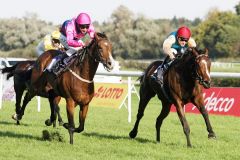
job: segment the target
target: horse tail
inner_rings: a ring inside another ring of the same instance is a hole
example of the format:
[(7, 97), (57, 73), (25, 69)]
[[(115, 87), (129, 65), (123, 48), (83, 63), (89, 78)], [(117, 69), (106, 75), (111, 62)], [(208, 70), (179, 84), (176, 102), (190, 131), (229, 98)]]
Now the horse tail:
[(143, 75), (142, 75), (137, 79), (140, 80), (140, 84), (141, 83), (145, 82), (146, 79), (152, 75), (157, 68), (161, 65), (163, 61), (157, 60), (159, 61), (155, 61), (150, 64), (144, 72)]
[(17, 66), (17, 63), (16, 65), (9, 67), (5, 67), (1, 69), (1, 72), (4, 73), (2, 74), (7, 73), (7, 79), (8, 79), (14, 75), (14, 72)]

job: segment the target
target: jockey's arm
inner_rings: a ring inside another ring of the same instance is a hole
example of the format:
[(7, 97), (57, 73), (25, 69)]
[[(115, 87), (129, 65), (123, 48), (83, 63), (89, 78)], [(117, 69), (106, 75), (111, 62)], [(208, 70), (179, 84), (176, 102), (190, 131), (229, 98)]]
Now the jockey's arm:
[(174, 59), (175, 57), (175, 56), (171, 47), (172, 47), (172, 46), (176, 41), (175, 37), (173, 36), (175, 35), (171, 35), (166, 39), (165, 40), (163, 43), (163, 49), (164, 53), (170, 57), (170, 59)]
[(48, 50), (55, 49), (52, 44), (51, 38), (50, 35), (48, 35), (44, 37), (44, 43), (43, 41), (44, 45), (44, 50), (47, 51)]

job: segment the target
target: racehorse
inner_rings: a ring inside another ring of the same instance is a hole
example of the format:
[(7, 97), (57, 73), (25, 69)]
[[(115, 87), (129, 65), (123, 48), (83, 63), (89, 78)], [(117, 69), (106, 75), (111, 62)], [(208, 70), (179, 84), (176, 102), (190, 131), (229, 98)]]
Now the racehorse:
[[(111, 71), (113, 68), (115, 63), (112, 54), (112, 45), (106, 35), (102, 33), (96, 33), (93, 39), (89, 45), (82, 49), (78, 51), (72, 56), (75, 56), (72, 63), (63, 74), (56, 78), (52, 78), (51, 73), (43, 72), (47, 65), (51, 62), (52, 58), (60, 54), (59, 51), (50, 50), (42, 54), (37, 61), (37, 65), (33, 69), (31, 77), (31, 81), (34, 89), (30, 94), (33, 95), (42, 90), (47, 90), (51, 98), (58, 96), (64, 97), (66, 101), (67, 115), (68, 119), (68, 123), (65, 123), (64, 126), (69, 131), (70, 139), (70, 144), (73, 144), (73, 133), (76, 132), (81, 133), (84, 129), (85, 119), (88, 111), (88, 107), (94, 95), (94, 84), (93, 79), (99, 64), (102, 63), (104, 67), (107, 71)], [(79, 127), (75, 128), (74, 119), (74, 110), (77, 105), (81, 106), (80, 107), (79, 116)], [(55, 116), (52, 112), (50, 120), (54, 120)], [(50, 84), (51, 87), (46, 87), (46, 84)], [(51, 107), (54, 108), (54, 103), (52, 103)]]
[[(22, 108), (21, 105), (22, 97), (25, 90), (27, 90), (30, 86), (30, 80), (31, 76), (29, 76), (32, 70), (33, 64), (34, 66), (35, 61), (31, 60), (26, 60), (28, 61), (21, 61), (14, 65), (14, 66), (9, 67), (5, 67), (0, 71), (4, 74), (7, 73), (7, 79), (10, 79), (8, 78), (13, 77), (14, 84), (14, 88), (16, 96), (15, 111), (17, 112), (11, 117), (15, 120), (16, 120), (18, 125), (19, 125), (23, 115), (26, 107), (29, 102), (29, 99), (25, 98), (28, 96), (26, 95), (23, 101)], [(57, 110), (59, 125), (62, 125), (63, 123), (60, 113), (60, 110), (58, 105), (57, 105), (56, 112)], [(38, 95), (46, 98), (48, 98), (48, 93), (42, 93)], [(60, 99), (60, 97), (58, 97), (56, 98), (56, 102), (57, 104), (59, 103)], [(47, 121), (45, 121), (46, 125), (52, 125)], [(55, 127), (55, 121), (53, 124), (54, 124)]]
[(190, 102), (194, 104), (198, 109), (202, 115), (205, 121), (208, 133), (208, 138), (216, 138), (209, 120), (208, 114), (204, 106), (204, 101), (202, 87), (206, 88), (210, 88), (210, 84), (211, 80), (210, 75), (210, 70), (211, 62), (208, 56), (208, 52), (207, 48), (203, 53), (194, 48), (189, 48), (185, 54), (175, 60), (164, 75), (163, 79), (164, 85), (160, 86), (151, 76), (158, 67), (162, 62), (160, 61), (156, 61), (150, 64), (144, 73), (140, 78), (141, 85), (140, 86), (140, 99), (136, 122), (133, 128), (129, 134), (130, 138), (135, 138), (137, 135), (139, 123), (144, 114), (144, 111), (149, 101), (153, 97), (157, 94), (162, 103), (162, 109), (160, 114), (156, 120), (156, 138), (157, 142), (160, 142), (160, 130), (163, 120), (168, 116), (172, 103), (176, 108), (177, 113), (182, 125), (187, 141), (187, 146), (191, 148), (190, 136), (189, 138), (190, 129), (187, 121), (185, 117), (184, 109), (184, 105)]

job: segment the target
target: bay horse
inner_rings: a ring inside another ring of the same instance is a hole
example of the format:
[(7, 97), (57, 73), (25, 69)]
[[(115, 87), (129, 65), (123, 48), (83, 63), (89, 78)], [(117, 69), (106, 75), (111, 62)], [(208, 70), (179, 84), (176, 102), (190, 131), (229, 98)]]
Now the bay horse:
[[(70, 144), (73, 144), (73, 133), (76, 132), (81, 133), (84, 129), (85, 119), (87, 115), (89, 103), (90, 103), (94, 95), (94, 84), (93, 79), (99, 64), (102, 63), (104, 67), (107, 71), (111, 71), (113, 69), (115, 62), (112, 56), (112, 45), (108, 38), (105, 34), (101, 33), (95, 33), (94, 38), (89, 45), (75, 53), (75, 57), (72, 64), (69, 67), (63, 74), (56, 78), (52, 78), (51, 73), (43, 72), (44, 70), (55, 56), (62, 54), (57, 51), (48, 51), (42, 54), (37, 60), (37, 65), (33, 69), (31, 77), (31, 81), (34, 89), (31, 94), (35, 94), (40, 91), (45, 90), (50, 94), (52, 98), (59, 96), (65, 98), (66, 102), (67, 115), (68, 119), (68, 123), (65, 123), (64, 126), (68, 130), (70, 137)], [(79, 126), (75, 129), (74, 116), (74, 110), (77, 105), (81, 106), (80, 107), (79, 116)], [(55, 117), (54, 113), (51, 113), (51, 118), (53, 121)], [(51, 87), (46, 87), (46, 84), (50, 84)], [(50, 106), (54, 108), (54, 103)]]
[(136, 122), (133, 128), (129, 134), (130, 138), (135, 138), (137, 135), (139, 123), (144, 114), (144, 111), (150, 99), (157, 95), (159, 99), (162, 103), (162, 109), (160, 115), (157, 117), (155, 126), (156, 128), (156, 141), (160, 143), (160, 130), (163, 120), (168, 116), (172, 103), (176, 108), (176, 110), (184, 131), (186, 138), (188, 147), (192, 147), (190, 140), (189, 133), (190, 135), (190, 129), (187, 121), (185, 117), (184, 109), (184, 105), (190, 102), (194, 104), (198, 109), (204, 118), (208, 133), (208, 138), (216, 138), (215, 134), (210, 123), (208, 114), (204, 106), (204, 101), (202, 87), (206, 88), (210, 88), (211, 77), (210, 76), (210, 70), (211, 62), (208, 56), (208, 52), (207, 48), (203, 53), (194, 48), (189, 48), (185, 54), (175, 60), (164, 75), (163, 79), (164, 85), (160, 86), (151, 76), (157, 68), (161, 65), (162, 61), (156, 61), (150, 64), (143, 74), (140, 78), (140, 99)]
[[(28, 60), (24, 61), (21, 61), (14, 65), (10, 67), (7, 67), (7, 66), (1, 69), (1, 71), (3, 74), (7, 74), (7, 79), (13, 77), (14, 86), (14, 90), (16, 95), (15, 112), (16, 112), (12, 117), (17, 123), (19, 125), (23, 115), (26, 107), (29, 102), (28, 96), (27, 95), (26, 94), (21, 107), (21, 105), (22, 97), (24, 93), (25, 90), (28, 90), (31, 84), (30, 81), (31, 76), (30, 76), (32, 69), (32, 68), (35, 63), (35, 61), (33, 60)], [(58, 117), (59, 125), (62, 125), (63, 123), (60, 113), (60, 110), (58, 104), (56, 110)], [(48, 93), (42, 93), (37, 96), (48, 98)], [(56, 100), (57, 105), (62, 97), (57, 97)], [(50, 125), (52, 124), (47, 121), (46, 120), (46, 125)], [(54, 127), (56, 122), (54, 122), (53, 125)], [(25, 93), (27, 94), (29, 92)]]

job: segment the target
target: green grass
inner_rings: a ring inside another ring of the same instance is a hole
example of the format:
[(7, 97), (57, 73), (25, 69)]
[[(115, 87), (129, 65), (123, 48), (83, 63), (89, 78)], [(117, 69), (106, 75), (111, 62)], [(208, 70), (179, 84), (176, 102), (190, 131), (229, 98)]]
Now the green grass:
[[(161, 144), (155, 142), (155, 121), (160, 111), (161, 107), (160, 103), (155, 97), (150, 103), (140, 124), (138, 135), (136, 139), (129, 139), (128, 134), (133, 126), (137, 111), (138, 99), (133, 95), (132, 118), (132, 123), (127, 123), (127, 109), (102, 108), (91, 106), (86, 120), (84, 133), (74, 133), (74, 144), (70, 146), (68, 131), (62, 127), (53, 128), (45, 126), (44, 122), (49, 116), (50, 110), (47, 101), (42, 99), (42, 105), (41, 112), (37, 112), (36, 103), (35, 99), (31, 102), (26, 110), (25, 114), (20, 126), (15, 125), (15, 122), (10, 118), (14, 111), (14, 102), (4, 102), (3, 107), (0, 111), (0, 159), (7, 160), (38, 160), (55, 159), (59, 160), (100, 159), (114, 159), (144, 160), (148, 159), (153, 160), (157, 159), (170, 160), (232, 160), (240, 158), (239, 146), (240, 142), (240, 119), (236, 117), (224, 116), (216, 116), (210, 115), (210, 119), (218, 140), (208, 140), (207, 133), (204, 121), (200, 115), (194, 114), (186, 114), (191, 130), (190, 136), (193, 148), (186, 148), (186, 139), (176, 113), (171, 113), (164, 122), (161, 131)], [(47, 129), (50, 133), (57, 132), (63, 137), (63, 143), (57, 140), (49, 141), (42, 140), (42, 131)], [(65, 122), (66, 120), (66, 113), (64, 103), (61, 103), (61, 112)], [(76, 108), (75, 122), (78, 123), (78, 108)]]

